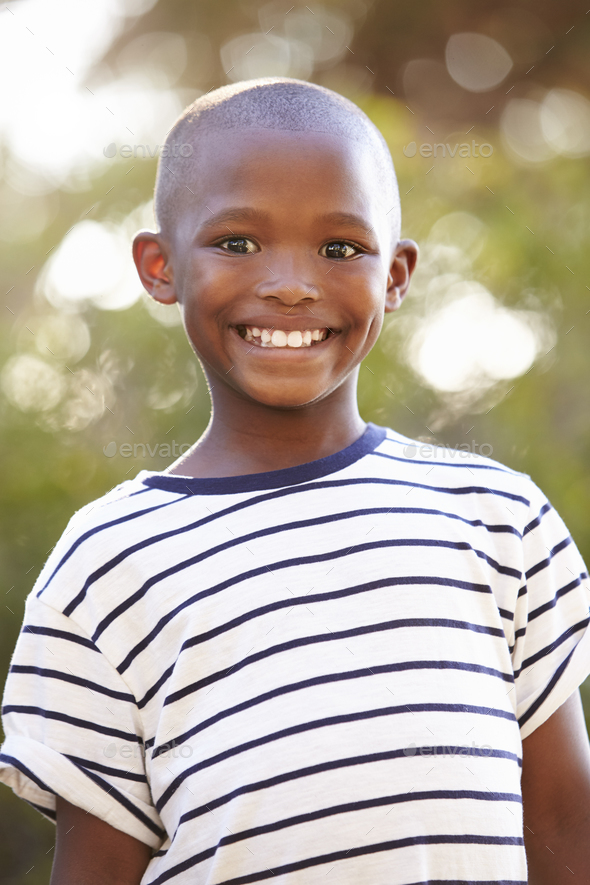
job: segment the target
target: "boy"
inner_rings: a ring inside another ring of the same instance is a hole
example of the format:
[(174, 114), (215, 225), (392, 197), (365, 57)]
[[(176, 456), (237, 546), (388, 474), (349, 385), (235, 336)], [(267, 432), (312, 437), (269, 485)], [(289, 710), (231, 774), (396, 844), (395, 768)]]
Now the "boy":
[(356, 106), (326, 89), (296, 80), (270, 78), (224, 87), (196, 101), (177, 122), (167, 141), (194, 145), (192, 157), (161, 160), (156, 189), (157, 233), (139, 232), (133, 253), (142, 282), (156, 301), (179, 304), (187, 335), (208, 379), (213, 405), (210, 425), (191, 450), (163, 472), (144, 470), (73, 516), (31, 592), (5, 693), (2, 778), (58, 825), (53, 885), (159, 883), (324, 882), (376, 885), (436, 883), (555, 883), (590, 880), (590, 755), (577, 687), (590, 672), (588, 573), (564, 525), (531, 478), (475, 454), (458, 466), (434, 450), (428, 462), (408, 455), (406, 437), (361, 420), (355, 399), (359, 365), (376, 341), (385, 313), (400, 308), (418, 256), (415, 243), (401, 239), (397, 186), (386, 142)]

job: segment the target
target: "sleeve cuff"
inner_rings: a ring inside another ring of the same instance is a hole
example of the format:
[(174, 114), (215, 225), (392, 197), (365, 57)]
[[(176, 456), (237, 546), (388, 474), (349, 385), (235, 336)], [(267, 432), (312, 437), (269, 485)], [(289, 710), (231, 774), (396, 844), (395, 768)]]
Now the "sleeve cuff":
[(585, 632), (568, 657), (562, 663), (563, 669), (558, 669), (551, 682), (542, 688), (538, 695), (528, 706), (527, 710), (519, 716), (520, 732), (522, 740), (527, 737), (542, 724), (565, 702), (590, 674), (590, 627), (586, 627)]
[(46, 817), (54, 821), (57, 795), (155, 849), (159, 849), (166, 838), (159, 815), (153, 806), (148, 805), (129, 793), (105, 782), (97, 784), (92, 772), (85, 773), (62, 754), (35, 740), (19, 736), (8, 736), (2, 746), (0, 754), (0, 780), (10, 787), (16, 795), (35, 807)]

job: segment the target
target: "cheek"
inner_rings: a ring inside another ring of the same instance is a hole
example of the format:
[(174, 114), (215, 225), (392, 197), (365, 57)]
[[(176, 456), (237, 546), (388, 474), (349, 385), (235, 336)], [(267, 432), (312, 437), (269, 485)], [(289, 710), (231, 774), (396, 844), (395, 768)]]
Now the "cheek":
[(358, 298), (354, 305), (354, 312), (356, 331), (356, 345), (353, 349), (361, 354), (363, 360), (378, 340), (384, 321), (386, 278), (377, 274), (368, 286), (366, 280), (363, 296)]
[(180, 294), (179, 298), (186, 327), (190, 326), (196, 333), (203, 332), (202, 326), (212, 323), (227, 304), (229, 300), (228, 296), (235, 288), (231, 283), (231, 279), (223, 267), (215, 266), (213, 262), (199, 260), (187, 265), (177, 277), (177, 288)]
[(363, 358), (366, 356), (376, 343), (379, 337), (383, 324), (383, 315), (377, 311), (371, 318), (369, 322), (365, 339), (365, 345), (363, 349)]
[(360, 278), (357, 286), (352, 280), (349, 289), (351, 296), (350, 306), (354, 316), (356, 327), (365, 329), (367, 334), (375, 329), (377, 336), (382, 325), (385, 309), (385, 298), (387, 281), (384, 275), (376, 272), (373, 277), (368, 280), (364, 277)]

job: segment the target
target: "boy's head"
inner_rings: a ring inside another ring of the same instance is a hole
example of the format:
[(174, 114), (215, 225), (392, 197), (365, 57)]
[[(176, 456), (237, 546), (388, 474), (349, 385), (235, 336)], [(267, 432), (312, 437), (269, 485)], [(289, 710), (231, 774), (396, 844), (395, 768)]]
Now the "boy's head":
[[(401, 218), (398, 187), (390, 152), (381, 133), (361, 109), (343, 96), (315, 84), (288, 78), (263, 78), (222, 87), (202, 96), (184, 110), (167, 136), (168, 156), (159, 162), (155, 194), (155, 216), (161, 231), (172, 232), (183, 209), (190, 206), (195, 186), (199, 184), (198, 161), (201, 148), (208, 134), (217, 133), (221, 135), (249, 130), (269, 130), (305, 133), (324, 133), (349, 140), (351, 148), (357, 152), (367, 154), (373, 167), (375, 195), (380, 200), (392, 237), (392, 245), (399, 239)], [(178, 156), (178, 147), (188, 144), (192, 149), (189, 157)]]
[[(361, 110), (345, 98), (316, 85), (286, 78), (266, 78), (223, 87), (198, 99), (182, 115), (168, 135), (168, 157), (160, 159), (154, 200), (159, 233), (140, 232), (134, 240), (134, 255), (141, 279), (153, 298), (164, 303), (179, 302), (187, 335), (217, 396), (233, 394), (272, 408), (300, 408), (355, 387), (359, 364), (377, 340), (385, 312), (398, 308), (408, 288), (418, 249), (411, 241), (400, 241), (399, 195), (391, 157), (382, 135)], [(193, 147), (189, 157), (180, 155), (181, 144)]]

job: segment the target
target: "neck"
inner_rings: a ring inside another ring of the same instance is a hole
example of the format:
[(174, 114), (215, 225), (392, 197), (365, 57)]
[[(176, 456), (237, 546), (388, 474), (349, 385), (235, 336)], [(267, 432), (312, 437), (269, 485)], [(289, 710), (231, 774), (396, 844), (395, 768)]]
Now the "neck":
[(297, 409), (277, 409), (244, 399), (231, 389), (223, 388), (214, 395), (211, 419), (203, 435), (187, 453), (167, 471), (201, 477), (241, 475), (276, 470), (299, 465), (334, 454), (355, 442), (365, 431), (366, 425), (359, 414), (356, 397), (356, 376), (322, 400)]

